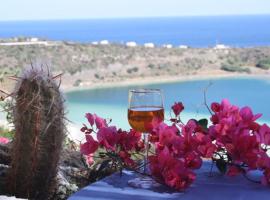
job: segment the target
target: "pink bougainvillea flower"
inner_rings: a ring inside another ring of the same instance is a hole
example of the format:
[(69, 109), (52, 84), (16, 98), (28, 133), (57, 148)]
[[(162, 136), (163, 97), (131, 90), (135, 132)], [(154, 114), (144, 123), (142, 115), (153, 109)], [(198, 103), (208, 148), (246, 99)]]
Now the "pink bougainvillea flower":
[(150, 168), (153, 176), (155, 176), (159, 181), (163, 181), (164, 179), (163, 175), (162, 174), (163, 171), (172, 164), (173, 160), (173, 157), (171, 157), (169, 151), (167, 147), (166, 147), (156, 155), (150, 156), (149, 155)]
[(185, 155), (185, 163), (188, 168), (193, 169), (198, 169), (200, 168), (202, 164), (202, 160), (200, 156), (195, 152), (189, 152), (189, 153)]
[(258, 119), (263, 115), (261, 114), (259, 114), (253, 115), (253, 113), (250, 107), (247, 106), (242, 108), (241, 107), (240, 114), (243, 120), (250, 121), (254, 121)]
[(95, 126), (99, 129), (103, 127), (107, 127), (108, 126), (106, 120), (102, 118), (95, 114), (87, 113), (86, 113), (85, 117), (86, 117), (90, 125), (93, 126), (95, 124), (97, 125)]
[(254, 115), (251, 109), (251, 108), (246, 106), (246, 107), (241, 108), (240, 112), (239, 113), (242, 119), (241, 124), (241, 126), (246, 127), (246, 126), (250, 129), (254, 131), (257, 131), (260, 127), (261, 126), (257, 123), (255, 121), (262, 116), (262, 114), (258, 114)]
[(94, 163), (93, 154), (88, 154), (90, 155), (86, 155), (86, 163), (90, 166)]
[(188, 121), (187, 124), (182, 127), (182, 132), (183, 132), (182, 134), (187, 137), (188, 140), (190, 137), (191, 137), (195, 130), (197, 126), (197, 125), (196, 121), (191, 119), (191, 120)]
[(121, 146), (124, 149), (122, 150), (128, 151), (133, 150), (137, 147), (138, 147), (137, 145), (141, 138), (141, 133), (136, 131), (132, 129), (131, 128), (130, 132), (122, 131), (121, 129), (119, 130), (118, 131), (118, 142)]
[(148, 122), (150, 121), (145, 121), (144, 126), (147, 131), (147, 132), (151, 132), (155, 129), (158, 128), (163, 121), (165, 119), (161, 116), (157, 117), (155, 117), (151, 120), (153, 121)]
[(85, 133), (86, 134), (90, 134), (94, 131), (93, 130), (92, 128), (88, 128), (84, 123), (83, 126), (80, 130), (80, 131)]
[(178, 155), (182, 154), (183, 150), (183, 145), (182, 145), (184, 142), (183, 137), (180, 135), (179, 130), (176, 126), (172, 125), (173, 126), (169, 126), (165, 125), (167, 126), (161, 126), (157, 129), (156, 130), (155, 135), (156, 139), (154, 142), (153, 139), (151, 141), (155, 143), (157, 152), (163, 150), (164, 147), (168, 148), (173, 154)]
[(86, 113), (85, 117), (86, 117), (90, 125), (93, 126), (95, 122), (95, 113), (94, 115), (90, 113)]
[(159, 141), (159, 137), (161, 132), (165, 129), (167, 128), (165, 127), (169, 126), (163, 122), (162, 121), (159, 125), (154, 127), (150, 133), (149, 141), (153, 143), (155, 143)]
[(163, 176), (165, 179), (165, 183), (169, 186), (177, 190), (182, 191), (183, 191), (191, 185), (194, 181), (196, 177), (195, 173), (190, 170), (186, 168), (183, 168), (179, 161), (173, 168), (163, 172)]
[(247, 164), (250, 170), (251, 169), (256, 169), (257, 167), (257, 163), (259, 151), (259, 143), (258, 143), (255, 135), (249, 136), (251, 135), (244, 134), (240, 134), (242, 135), (236, 136), (232, 139), (232, 143), (226, 143), (224, 144), (231, 158), (236, 162), (243, 162)]
[(217, 112), (221, 111), (220, 110), (220, 106), (221, 107), (219, 103), (215, 102), (214, 101), (211, 105), (211, 107), (212, 111)]
[(202, 157), (206, 158), (210, 158), (214, 155), (213, 154), (217, 149), (216, 145), (212, 143), (212, 139), (211, 139), (210, 135), (206, 135), (200, 132), (198, 132), (197, 134), (196, 132), (196, 137), (199, 142), (199, 146), (198, 144), (197, 150)]
[(99, 129), (105, 127), (107, 127), (108, 126), (106, 120), (102, 118), (95, 114), (94, 117), (95, 115), (95, 123), (97, 128)]
[(183, 106), (182, 102), (175, 102), (173, 106), (171, 108), (176, 116), (177, 116), (184, 110), (184, 106)]
[(184, 165), (186, 164), (182, 161), (184, 160), (178, 159), (176, 158), (171, 155), (169, 149), (166, 147), (155, 156), (150, 156), (149, 160), (150, 162), (150, 167), (152, 174), (157, 180), (161, 182), (165, 182), (166, 184), (167, 185), (177, 190), (181, 191), (187, 188), (195, 179), (195, 174)]
[(264, 124), (261, 126), (260, 126), (259, 130), (256, 134), (257, 137), (259, 142), (266, 145), (270, 145), (270, 127), (268, 125)]
[(118, 141), (118, 137), (117, 130), (115, 126), (112, 126), (108, 127), (102, 127), (98, 130), (97, 134), (97, 138), (100, 144), (100, 145), (104, 146), (107, 150), (110, 150), (115, 151), (115, 146)]
[(199, 142), (195, 134), (195, 130), (197, 126), (197, 123), (193, 120), (189, 120), (186, 125), (183, 125), (182, 128), (182, 134), (184, 138), (184, 151), (187, 153), (195, 150), (196, 152), (197, 147), (199, 144)]
[(164, 129), (161, 129), (159, 133), (159, 144), (163, 146), (167, 146), (168, 148), (172, 148), (171, 147), (173, 144), (177, 136), (176, 134), (178, 130), (177, 129), (176, 127), (172, 126), (166, 126), (168, 127), (164, 127)]
[(88, 129), (85, 125), (79, 130), (82, 132), (86, 132)]
[(128, 132), (126, 131), (122, 131), (122, 129), (119, 129), (117, 132), (118, 137), (118, 141), (117, 142), (123, 149), (124, 150), (130, 149), (129, 148), (130, 145), (126, 144), (128, 139), (127, 140), (128, 135)]
[(263, 151), (258, 154), (257, 164), (258, 168), (263, 169), (270, 169), (270, 158), (266, 152)]
[(98, 149), (99, 143), (93, 139), (94, 138), (90, 135), (86, 135), (86, 142), (80, 146), (81, 153), (85, 155), (88, 155), (93, 153)]
[(8, 138), (2, 137), (0, 137), (0, 143), (5, 144), (9, 143), (10, 142)]
[(253, 119), (253, 115), (252, 110), (248, 107), (243, 107), (242, 109), (241, 107), (240, 114), (243, 120), (247, 121), (251, 121)]
[(130, 166), (131, 167), (135, 165), (135, 163), (131, 158), (130, 159), (131, 155), (125, 151), (120, 151), (119, 154), (120, 158), (124, 161), (125, 165)]
[(235, 176), (240, 174), (244, 172), (243, 171), (241, 168), (234, 166), (230, 166), (226, 174), (229, 176)]
[(270, 185), (270, 168), (269, 168), (264, 171), (264, 175), (261, 180), (261, 183), (264, 185)]
[(139, 140), (135, 147), (135, 149), (137, 152), (142, 151), (145, 147), (144, 142), (140, 140), (140, 142)]

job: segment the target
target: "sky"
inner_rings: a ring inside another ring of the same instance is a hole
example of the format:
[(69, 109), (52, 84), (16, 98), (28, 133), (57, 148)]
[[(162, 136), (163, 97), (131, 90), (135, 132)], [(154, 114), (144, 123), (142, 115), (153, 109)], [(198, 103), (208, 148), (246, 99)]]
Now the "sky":
[(223, 15), (237, 15), (260, 14), (270, 14), (270, 0), (1, 0), (0, 13), (0, 21), (15, 20), (24, 20), (73, 19), (105, 18), (116, 18), (137, 17), (178, 16)]

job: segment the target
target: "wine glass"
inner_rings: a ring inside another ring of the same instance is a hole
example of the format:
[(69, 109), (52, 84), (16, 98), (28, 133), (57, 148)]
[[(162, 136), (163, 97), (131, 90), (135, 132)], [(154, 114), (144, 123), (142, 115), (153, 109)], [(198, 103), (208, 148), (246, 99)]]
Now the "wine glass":
[[(149, 133), (152, 131), (153, 123), (157, 124), (163, 122), (164, 118), (163, 95), (161, 89), (133, 89), (129, 91), (129, 95), (128, 99), (129, 103), (128, 108), (128, 120), (131, 127), (135, 130), (143, 133), (143, 137), (145, 145), (144, 161), (143, 166), (143, 172), (146, 173), (147, 171), (147, 166), (149, 147)], [(145, 183), (145, 178), (144, 181)]]

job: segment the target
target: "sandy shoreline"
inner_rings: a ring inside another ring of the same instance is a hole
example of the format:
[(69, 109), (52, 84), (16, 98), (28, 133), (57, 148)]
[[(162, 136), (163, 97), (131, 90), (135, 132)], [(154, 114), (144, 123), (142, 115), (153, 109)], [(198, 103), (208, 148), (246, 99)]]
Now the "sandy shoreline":
[(91, 90), (102, 89), (119, 87), (136, 86), (150, 85), (171, 83), (180, 82), (198, 81), (203, 80), (207, 80), (211, 81), (213, 79), (219, 79), (236, 78), (234, 79), (241, 78), (260, 79), (264, 80), (268, 78), (270, 78), (270, 74), (254, 74), (232, 73), (228, 73), (218, 74), (214, 72), (206, 74), (187, 75), (185, 77), (184, 75), (178, 76), (168, 76), (152, 77), (136, 78), (120, 81), (106, 82), (100, 83), (86, 82), (81, 85), (76, 87), (72, 87), (63, 85), (62, 90), (66, 93), (78, 91)]

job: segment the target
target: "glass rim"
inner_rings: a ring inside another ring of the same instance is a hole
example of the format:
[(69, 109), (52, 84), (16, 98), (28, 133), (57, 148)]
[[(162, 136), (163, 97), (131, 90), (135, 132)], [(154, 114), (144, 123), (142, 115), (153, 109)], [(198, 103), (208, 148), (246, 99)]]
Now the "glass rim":
[(144, 88), (139, 88), (141, 89), (129, 89), (129, 92), (132, 93), (162, 93), (162, 90), (160, 89)]

